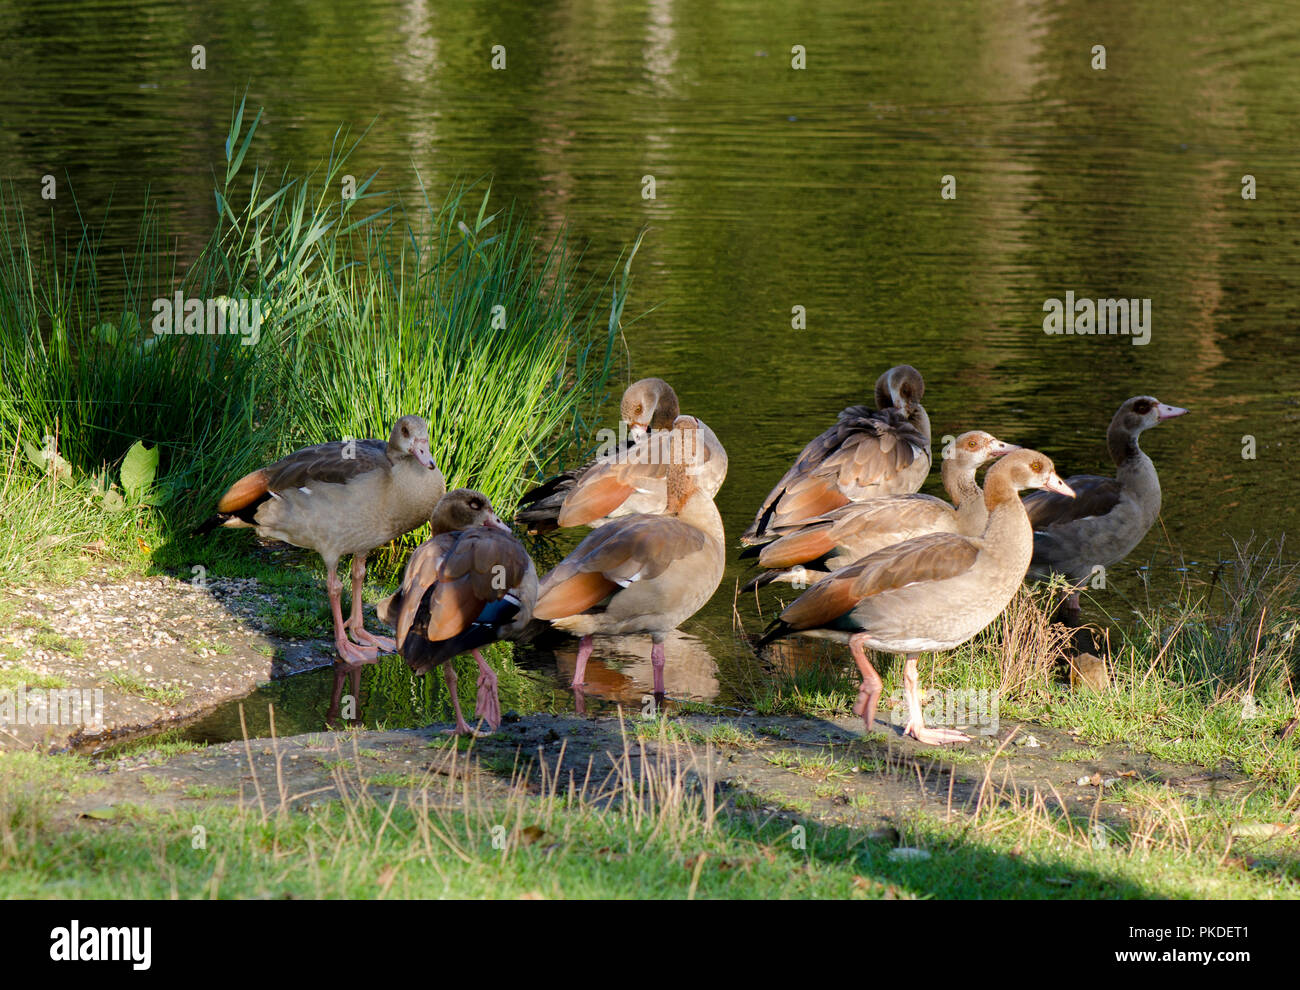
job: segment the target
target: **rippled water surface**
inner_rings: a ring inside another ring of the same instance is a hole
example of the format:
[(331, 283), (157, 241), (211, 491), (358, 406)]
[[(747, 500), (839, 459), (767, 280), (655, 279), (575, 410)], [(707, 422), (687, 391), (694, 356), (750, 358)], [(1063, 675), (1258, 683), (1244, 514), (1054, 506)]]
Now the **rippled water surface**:
[[(628, 312), (651, 311), (627, 330), (632, 376), (662, 375), (729, 446), (732, 473), (717, 502), (734, 536), (798, 449), (845, 405), (864, 401), (878, 372), (904, 360), (922, 369), (936, 437), (978, 427), (1049, 453), (1066, 474), (1105, 468), (1104, 427), (1121, 399), (1146, 391), (1193, 413), (1144, 437), (1166, 490), (1162, 523), (1114, 577), (1116, 613), (1147, 595), (1135, 571), (1149, 562), (1157, 595), (1174, 581), (1171, 564), (1218, 561), (1235, 537), (1278, 534), (1296, 522), (1289, 452), (1300, 439), (1297, 374), (1300, 175), (1294, 138), (1300, 94), (1300, 14), (1292, 4), (1141, 4), (1087, 0), (945, 3), (789, 2), (350, 2), (0, 3), (0, 174), (16, 181), (30, 211), (43, 216), (38, 177), (67, 174), (83, 211), (98, 218), (111, 197), (128, 233), (147, 188), (169, 207), (185, 253), (212, 225), (211, 176), (237, 92), (266, 107), (265, 162), (303, 167), (323, 157), (339, 122), (369, 129), (357, 170), (380, 168), (389, 187), (416, 196), (416, 171), (432, 189), (485, 174), (551, 231), (566, 221), (600, 271), (648, 224)], [(722, 591), (669, 656), (670, 694), (725, 699), (732, 634), (732, 587), (744, 568), (733, 557)], [(1151, 342), (1043, 334), (1043, 302), (1065, 295), (1151, 299)], [(634, 700), (649, 686), (648, 660), (602, 665), (609, 695)], [(328, 700), (328, 677), (276, 689), (311, 720)], [(541, 683), (556, 671), (555, 657), (532, 658)], [(207, 70), (189, 68), (194, 44), (206, 45)], [(492, 45), (506, 46), (506, 71), (490, 69)], [(791, 46), (805, 46), (807, 69), (791, 69)], [(957, 199), (940, 198), (942, 176), (955, 177)], [(1091, 68), (1093, 45), (1106, 46), (1106, 69)], [(1241, 197), (1245, 174), (1256, 177), (1257, 199)], [(792, 307), (806, 308), (806, 329), (791, 328)], [(1257, 458), (1242, 459), (1243, 436), (1256, 438)], [(642, 199), (644, 175), (656, 177), (656, 199)], [(387, 703), (377, 683), (368, 704)]]

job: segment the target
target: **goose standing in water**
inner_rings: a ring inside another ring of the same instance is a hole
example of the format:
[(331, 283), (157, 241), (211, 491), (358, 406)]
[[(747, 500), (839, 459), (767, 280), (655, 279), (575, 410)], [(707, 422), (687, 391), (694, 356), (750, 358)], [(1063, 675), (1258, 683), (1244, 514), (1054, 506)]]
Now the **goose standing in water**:
[(533, 562), (522, 544), (497, 517), (487, 497), (472, 489), (457, 489), (443, 496), (432, 513), (432, 536), (410, 555), (399, 591), (378, 605), (378, 616), (396, 630), (398, 648), (409, 667), (419, 676), (441, 664), (455, 712), (456, 734), (473, 735), (463, 715), (457, 691), (453, 657), (472, 652), (480, 670), (475, 713), (495, 732), (501, 719), (496, 676), (479, 650), (494, 642), (513, 638), (527, 626), (537, 597), (538, 581)]
[(542, 581), (533, 615), (581, 638), (572, 686), (580, 692), (595, 634), (649, 633), (652, 640), (651, 655), (656, 701), (664, 700), (664, 637), (707, 603), (721, 583), (725, 560), (722, 518), (708, 493), (698, 484), (694, 466), (706, 453), (699, 422), (691, 416), (678, 417), (668, 438), (670, 449), (666, 474), (667, 503), (662, 514), (642, 513), (615, 518), (589, 533)]
[(847, 504), (891, 494), (908, 494), (918, 491), (931, 470), (929, 417), (921, 404), (925, 383), (916, 368), (901, 364), (881, 375), (875, 386), (876, 411), (862, 404), (843, 409), (837, 422), (805, 447), (794, 463), (768, 495), (750, 527), (740, 538), (746, 546), (770, 542), (790, 527), (797, 526)]
[[(617, 450), (604, 452), (580, 469), (559, 475), (524, 495), (514, 518), (532, 535), (575, 526), (598, 527), (609, 520), (638, 513), (663, 513), (667, 504), (666, 483), (667, 466), (655, 455), (654, 434), (669, 431), (680, 414), (678, 397), (668, 382), (658, 378), (646, 378), (631, 384), (623, 395), (620, 408), (621, 422), (627, 426), (627, 437), (621, 439)], [(709, 428), (697, 419), (700, 443), (697, 483), (712, 499), (726, 478), (728, 463), (725, 449)]]
[[(430, 455), (427, 422), (419, 416), (407, 415), (395, 422), (387, 442), (376, 440), (335, 441), (304, 448), (235, 482), (219, 501), (216, 515), (198, 529), (201, 534), (219, 526), (254, 527), (259, 535), (317, 551), (327, 566), (327, 589), (333, 618), (335, 646), (341, 659), (350, 665), (374, 662), (379, 651), (394, 651), (394, 640), (369, 633), (363, 625), (362, 594), (367, 553), (422, 525), (445, 490), (445, 481)], [(336, 573), (340, 557), (351, 554), (352, 597), (350, 618), (344, 623), (341, 608), (342, 584)]]
[(928, 727), (923, 722), (916, 660), (919, 653), (949, 650), (975, 636), (1005, 609), (1023, 580), (1033, 552), (1033, 532), (1017, 491), (1027, 488), (1046, 488), (1071, 498), (1071, 488), (1057, 476), (1050, 459), (1034, 450), (1018, 450), (1007, 455), (987, 472), (984, 494), (989, 519), (982, 536), (973, 537), (950, 533), (932, 533), (880, 550), (816, 583), (781, 613), (759, 642), (759, 648), (781, 637), (799, 634), (846, 642), (863, 677), (854, 711), (872, 729), (883, 683), (866, 655), (866, 649), (905, 654), (904, 689), (909, 718), (903, 732), (926, 744), (966, 741), (969, 737), (957, 730)]
[(1023, 498), (1034, 532), (1034, 553), (1029, 575), (1034, 580), (1048, 580), (1053, 573), (1063, 574), (1074, 588), (1062, 606), (1066, 619), (1077, 624), (1079, 613), (1078, 589), (1088, 582), (1097, 567), (1106, 568), (1121, 561), (1138, 546), (1158, 517), (1163, 495), (1153, 461), (1139, 448), (1138, 439), (1142, 432), (1166, 420), (1187, 414), (1187, 409), (1164, 404), (1151, 396), (1136, 396), (1122, 403), (1107, 430), (1107, 447), (1117, 470), (1114, 478), (1080, 474), (1067, 478), (1067, 484), (1078, 494), (1073, 500), (1048, 491), (1033, 492)]
[(931, 532), (951, 532), (969, 536), (981, 536), (987, 521), (987, 511), (975, 471), (991, 461), (1018, 448), (978, 429), (956, 437), (951, 450), (945, 450), (941, 470), (944, 486), (954, 505), (925, 494), (891, 495), (846, 505), (791, 530), (760, 548), (752, 547), (741, 553), (741, 558), (758, 554), (758, 564), (766, 570), (748, 582), (742, 590), (749, 591), (772, 582), (812, 582), (877, 550)]

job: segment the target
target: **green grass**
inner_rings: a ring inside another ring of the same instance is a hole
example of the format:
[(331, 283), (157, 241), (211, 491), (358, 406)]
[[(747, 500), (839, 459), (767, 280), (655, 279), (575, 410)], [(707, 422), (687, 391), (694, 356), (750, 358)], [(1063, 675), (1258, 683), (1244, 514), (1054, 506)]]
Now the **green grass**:
[(151, 685), (132, 672), (126, 671), (118, 671), (106, 677), (107, 682), (128, 693), (150, 701), (162, 704), (175, 704), (184, 698), (184, 692), (177, 688)]
[(40, 689), (57, 689), (69, 686), (69, 682), (63, 677), (56, 675), (47, 675), (19, 666), (14, 667), (0, 667), (0, 690), (11, 690), (23, 686)]

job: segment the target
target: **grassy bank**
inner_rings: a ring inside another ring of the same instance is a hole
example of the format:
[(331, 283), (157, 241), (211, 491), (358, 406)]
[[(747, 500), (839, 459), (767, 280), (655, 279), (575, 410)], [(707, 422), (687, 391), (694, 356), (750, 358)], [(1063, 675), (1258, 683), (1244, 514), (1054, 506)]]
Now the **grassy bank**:
[[(12, 188), (0, 188), (0, 416), (4, 515), (12, 523), (0, 544), (0, 583), (53, 573), (89, 549), (140, 564), (165, 544), (177, 542), (209, 511), (223, 487), (254, 466), (305, 444), (343, 436), (384, 436), (397, 416), (416, 411), (430, 420), (432, 449), (451, 486), (474, 484), (506, 510), (542, 464), (585, 435), (613, 368), (633, 249), (603, 279), (590, 277), (563, 233), (543, 240), (524, 216), (492, 207), (490, 188), (457, 186), (412, 207), (377, 193), (370, 175), (344, 197), (355, 143), (339, 133), (326, 161), (300, 177), (253, 166), (258, 119), (247, 120), (242, 104), (234, 111), (217, 180), (215, 225), (194, 257), (178, 256), (166, 218), (150, 208), (140, 217), (132, 256), (115, 258), (100, 250), (101, 228), (81, 218), (70, 236), (27, 216)], [(159, 303), (179, 296), (203, 311), (192, 327), (185, 309), (173, 315), (177, 333), (159, 333)], [(261, 317), (256, 329), (229, 330), (240, 307)]]
[[(852, 743), (824, 752), (779, 744), (723, 721), (702, 730), (659, 721), (630, 730), (606, 725), (607, 763), (555, 749), (540, 757), (413, 737), (395, 749), (367, 735), (252, 742), (239, 786), (178, 782), (176, 760), (159, 753), (144, 771), (131, 764), (112, 774), (95, 773), (84, 759), (0, 756), (0, 897), (694, 897), (981, 898), (1294, 897), (1300, 894), (1293, 838), (1265, 838), (1241, 828), (1241, 810), (1230, 801), (1190, 800), (1138, 783), (1081, 812), (1066, 809), (1060, 797), (1005, 782), (999, 752), (973, 771), (984, 782), (966, 802), (941, 799), (882, 820), (871, 810), (883, 788), (947, 773), (928, 759)], [(805, 781), (815, 761), (819, 790), (843, 791), (844, 801), (810, 802), (714, 775), (760, 747), (768, 763), (786, 762), (791, 779)], [(312, 780), (290, 775), (311, 753), (318, 767)], [(1121, 804), (1134, 813), (1116, 820)], [(116, 781), (131, 776), (129, 793)]]

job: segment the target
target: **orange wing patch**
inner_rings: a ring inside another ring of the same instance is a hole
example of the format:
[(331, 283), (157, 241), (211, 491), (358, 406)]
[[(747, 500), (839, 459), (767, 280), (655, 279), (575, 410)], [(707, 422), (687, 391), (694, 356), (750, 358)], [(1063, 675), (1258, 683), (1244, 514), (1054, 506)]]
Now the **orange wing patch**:
[(234, 513), (256, 501), (268, 493), (268, 475), (266, 469), (260, 469), (238, 479), (222, 497), (217, 506), (217, 511), (221, 513)]

